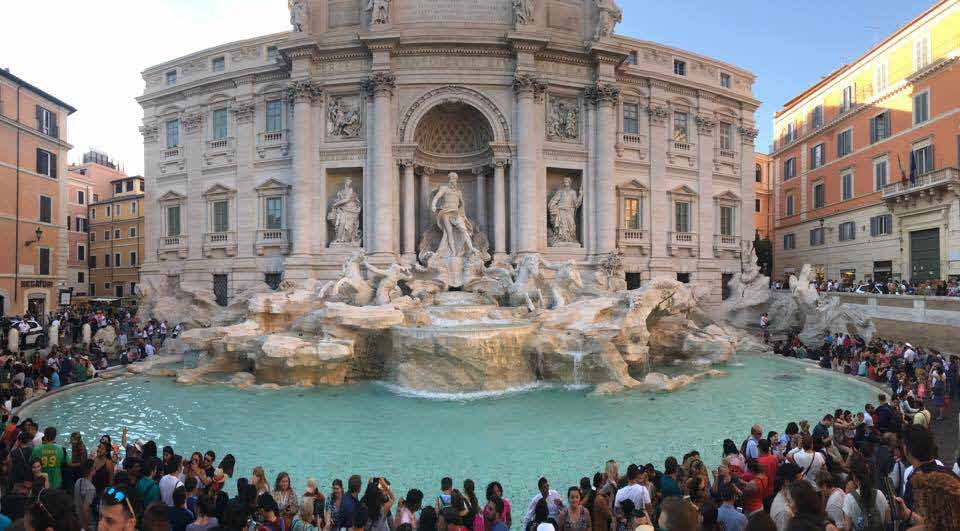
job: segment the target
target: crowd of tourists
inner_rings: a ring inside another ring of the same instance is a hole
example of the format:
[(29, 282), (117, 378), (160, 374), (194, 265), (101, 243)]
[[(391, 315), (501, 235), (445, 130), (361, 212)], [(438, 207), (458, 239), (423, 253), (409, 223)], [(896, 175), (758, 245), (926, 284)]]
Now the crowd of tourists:
[[(44, 334), (54, 325), (59, 331), (59, 344), (40, 349), (18, 349), (17, 353), (9, 350), (7, 342), (3, 342), (3, 352), (0, 356), (0, 414), (6, 415), (29, 398), (68, 384), (86, 381), (97, 376), (99, 372), (114, 366), (132, 363), (154, 356), (169, 337), (176, 337), (183, 329), (182, 324), (172, 328), (167, 322), (154, 320), (141, 322), (127, 310), (81, 312), (68, 309), (60, 313), (48, 315), (38, 320), (31, 317), (8, 320), (5, 326), (22, 327), (29, 321), (43, 322)], [(103, 338), (97, 335), (97, 331), (108, 326), (112, 327), (114, 339), (112, 348), (108, 348)], [(91, 326), (91, 342), (82, 342), (82, 330), (85, 323)]]
[[(952, 278), (948, 280), (913, 280), (909, 281), (892, 279), (885, 281), (874, 281), (865, 279), (858, 282), (834, 280), (829, 279), (814, 283), (817, 290), (823, 292), (838, 292), (867, 293), (891, 295), (913, 295), (951, 297), (960, 297), (960, 282)], [(771, 280), (771, 288), (776, 290), (789, 289), (789, 283), (781, 280)]]
[[(106, 531), (206, 531), (210, 529), (240, 531), (520, 531), (767, 530), (887, 530), (896, 522), (900, 529), (937, 531), (956, 530), (960, 520), (960, 461), (956, 456), (940, 456), (930, 426), (941, 382), (925, 387), (927, 374), (955, 374), (956, 361), (907, 344), (876, 340), (868, 344), (846, 337), (829, 337), (824, 343), (824, 367), (860, 375), (862, 362), (893, 369), (889, 393), (879, 393), (876, 405), (830, 411), (814, 422), (798, 419), (778, 431), (755, 426), (715, 448), (704, 448), (666, 458), (661, 465), (639, 460), (625, 466), (613, 461), (583, 468), (584, 476), (577, 484), (554, 491), (547, 477), (538, 480), (538, 492), (517, 510), (508, 500), (528, 493), (508, 492), (495, 480), (479, 491), (474, 479), (441, 478), (437, 483), (395, 494), (388, 478), (351, 476), (322, 483), (312, 478), (296, 486), (286, 472), (269, 474), (259, 466), (245, 473), (230, 453), (219, 459), (213, 450), (158, 447), (157, 441), (128, 441), (125, 429), (117, 441), (106, 433), (89, 446), (79, 432), (62, 438), (55, 427), (10, 415), (1, 438), (0, 529), (22, 518), (24, 529), (43, 531), (101, 530)], [(708, 468), (706, 458), (721, 465)]]
[[(926, 425), (933, 421), (943, 420), (943, 410), (948, 400), (960, 398), (960, 357), (913, 345), (909, 342), (886, 340), (878, 337), (867, 343), (861, 338), (847, 334), (827, 334), (820, 345), (812, 346), (804, 345), (795, 334), (774, 343), (774, 352), (786, 356), (817, 360), (822, 368), (866, 378), (889, 386), (892, 402), (896, 404), (904, 415), (915, 416), (926, 411), (916, 422)], [(925, 410), (924, 404), (929, 404), (937, 413), (930, 419), (930, 412)]]

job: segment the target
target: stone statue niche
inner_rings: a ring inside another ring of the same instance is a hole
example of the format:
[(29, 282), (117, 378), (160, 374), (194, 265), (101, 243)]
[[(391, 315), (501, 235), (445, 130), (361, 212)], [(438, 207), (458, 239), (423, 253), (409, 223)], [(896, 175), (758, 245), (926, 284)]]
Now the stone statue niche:
[(567, 171), (548, 168), (547, 175), (547, 205), (545, 210), (547, 218), (548, 238), (549, 247), (582, 247), (582, 212), (583, 194), (581, 186), (582, 180), (578, 171)]
[(469, 212), (476, 211), (467, 202), (473, 195), (467, 193), (457, 172), (449, 172), (446, 179), (431, 190), (428, 204), (429, 224), (420, 237), (418, 259), (425, 268), (442, 275), (448, 286), (458, 288), (462, 287), (473, 278), (481, 275), (483, 264), (490, 260), (488, 238), (476, 221), (469, 216)]
[(362, 207), (363, 203), (362, 180), (362, 172), (358, 170), (335, 171), (330, 170), (327, 177), (327, 240), (331, 248), (357, 248), (362, 247), (363, 216)]

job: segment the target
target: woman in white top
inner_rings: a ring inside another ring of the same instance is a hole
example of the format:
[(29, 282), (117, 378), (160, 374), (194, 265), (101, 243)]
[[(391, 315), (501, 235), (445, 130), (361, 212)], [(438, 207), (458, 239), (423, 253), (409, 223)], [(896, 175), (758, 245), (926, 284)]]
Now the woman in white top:
[(803, 470), (803, 478), (817, 491), (817, 475), (821, 469), (825, 464), (825, 459), (823, 455), (813, 450), (813, 438), (809, 435), (804, 435), (801, 440), (801, 448), (795, 449), (788, 454), (787, 459), (792, 461)]
[[(844, 520), (844, 529), (854, 529), (863, 528), (871, 512), (878, 515), (884, 526), (892, 520), (888, 501), (881, 490), (873, 488), (875, 481), (872, 469), (865, 459), (857, 453), (850, 461), (851, 480), (854, 488), (849, 490), (844, 500), (843, 506)], [(871, 511), (870, 507), (875, 507), (877, 511)]]

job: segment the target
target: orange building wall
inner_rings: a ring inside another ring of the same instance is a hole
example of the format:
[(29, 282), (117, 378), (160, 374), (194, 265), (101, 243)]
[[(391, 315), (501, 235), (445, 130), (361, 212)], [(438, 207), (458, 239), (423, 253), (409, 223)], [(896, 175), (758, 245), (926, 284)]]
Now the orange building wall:
[[(62, 197), (65, 192), (67, 154), (71, 146), (65, 141), (67, 134), (67, 117), (73, 110), (36, 93), (20, 82), (0, 75), (0, 186), (4, 190), (0, 195), (0, 295), (3, 299), (3, 314), (23, 314), (27, 309), (27, 300), (31, 297), (44, 296), (46, 312), (56, 308), (58, 290), (63, 281), (67, 263), (66, 257), (67, 235), (64, 228), (67, 209)], [(60, 138), (49, 137), (39, 131), (36, 116), (36, 105), (40, 105), (56, 114)], [(37, 147), (57, 155), (57, 178), (52, 178), (36, 173)], [(51, 218), (49, 223), (41, 222), (39, 216), (41, 194), (52, 199)], [(50, 248), (50, 275), (39, 275), (40, 248)], [(26, 241), (35, 239), (36, 228), (42, 229), (40, 242), (27, 245)]]

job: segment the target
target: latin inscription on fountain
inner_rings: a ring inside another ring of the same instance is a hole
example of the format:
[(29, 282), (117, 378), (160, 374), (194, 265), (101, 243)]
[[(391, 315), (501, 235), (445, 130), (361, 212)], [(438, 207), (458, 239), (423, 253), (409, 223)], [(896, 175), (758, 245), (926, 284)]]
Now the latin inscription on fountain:
[(510, 0), (418, 0), (412, 1), (408, 0), (397, 5), (398, 16), (397, 21), (401, 23), (438, 22), (464, 22), (512, 25), (513, 17), (513, 12)]

